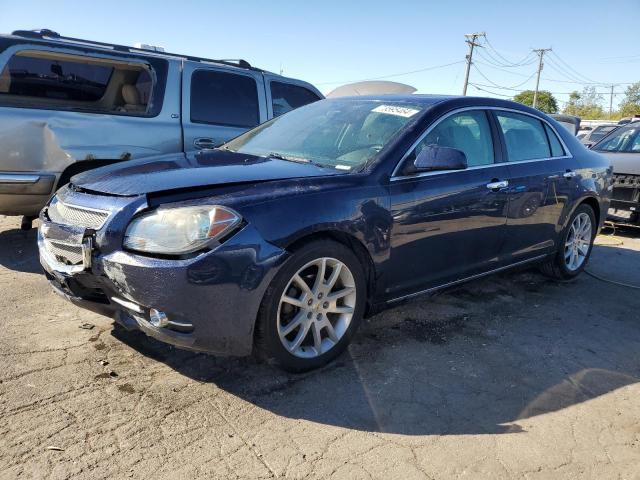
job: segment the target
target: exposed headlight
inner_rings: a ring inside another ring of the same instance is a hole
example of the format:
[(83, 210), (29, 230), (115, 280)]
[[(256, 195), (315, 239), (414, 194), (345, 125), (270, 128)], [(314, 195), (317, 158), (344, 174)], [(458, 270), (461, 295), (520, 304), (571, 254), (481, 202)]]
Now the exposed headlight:
[(241, 219), (240, 215), (227, 207), (217, 206), (187, 206), (189, 207), (165, 208), (161, 207), (151, 212), (137, 217), (132, 220), (125, 233), (124, 246), (129, 249), (144, 252), (171, 255), (191, 253), (215, 242), (230, 231), (240, 223)]

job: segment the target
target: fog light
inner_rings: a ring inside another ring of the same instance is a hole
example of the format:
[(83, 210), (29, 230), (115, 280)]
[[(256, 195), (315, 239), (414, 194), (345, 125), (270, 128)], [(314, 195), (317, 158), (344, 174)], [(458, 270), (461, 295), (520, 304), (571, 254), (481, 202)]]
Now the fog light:
[(150, 323), (155, 327), (165, 327), (170, 323), (165, 313), (152, 308), (150, 311)]

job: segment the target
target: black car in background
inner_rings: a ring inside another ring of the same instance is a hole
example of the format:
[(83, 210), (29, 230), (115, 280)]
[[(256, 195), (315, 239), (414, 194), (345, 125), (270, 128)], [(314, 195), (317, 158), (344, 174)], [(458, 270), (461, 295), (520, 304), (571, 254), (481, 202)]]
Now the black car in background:
[(120, 324), (181, 347), (214, 353), (244, 355), (255, 352), (289, 370), (301, 371), (323, 365), (344, 350), (363, 317), (398, 302), (515, 266), (536, 263), (553, 278), (571, 279), (580, 273), (588, 261), (594, 238), (604, 220), (609, 204), (611, 172), (607, 159), (585, 148), (572, 134), (541, 112), (513, 102), (482, 98), (408, 95), (330, 99), (307, 105), (260, 125), (219, 148), (192, 158), (179, 154), (109, 166), (75, 176), (42, 211), (38, 242), (42, 263), (53, 286), (75, 304), (113, 316)]

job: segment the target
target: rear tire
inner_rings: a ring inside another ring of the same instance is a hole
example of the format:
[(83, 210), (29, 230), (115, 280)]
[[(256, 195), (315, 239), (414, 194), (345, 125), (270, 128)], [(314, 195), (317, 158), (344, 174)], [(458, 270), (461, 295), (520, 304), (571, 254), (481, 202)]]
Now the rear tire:
[(257, 319), (255, 342), (256, 352), (259, 357), (292, 372), (301, 372), (321, 367), (342, 353), (354, 335), (363, 316), (365, 307), (366, 286), (364, 270), (356, 255), (343, 244), (328, 240), (315, 240), (294, 251), (275, 277), (266, 291)]
[(597, 230), (595, 214), (592, 208), (586, 204), (582, 204), (575, 210), (562, 234), (558, 251), (552, 259), (541, 265), (540, 269), (545, 275), (558, 280), (571, 280), (583, 271), (589, 260)]

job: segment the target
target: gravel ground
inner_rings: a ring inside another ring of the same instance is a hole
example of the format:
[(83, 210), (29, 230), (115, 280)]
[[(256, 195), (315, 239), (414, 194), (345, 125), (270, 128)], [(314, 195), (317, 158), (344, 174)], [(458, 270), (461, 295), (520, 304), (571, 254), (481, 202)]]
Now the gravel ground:
[[(495, 276), (429, 299), (416, 300), (378, 315), (365, 324), (347, 353), (323, 370), (294, 376), (248, 359), (218, 358), (177, 350), (141, 335), (113, 329), (111, 320), (76, 308), (52, 293), (39, 269), (34, 231), (21, 232), (17, 218), (0, 219), (0, 478), (167, 478), (296, 478), (401, 479), (444, 478), (498, 479), (609, 478), (640, 479), (640, 292), (608, 283), (584, 275), (569, 285), (551, 282), (530, 269)], [(640, 284), (640, 240), (637, 231), (599, 237), (589, 270), (620, 282)]]

